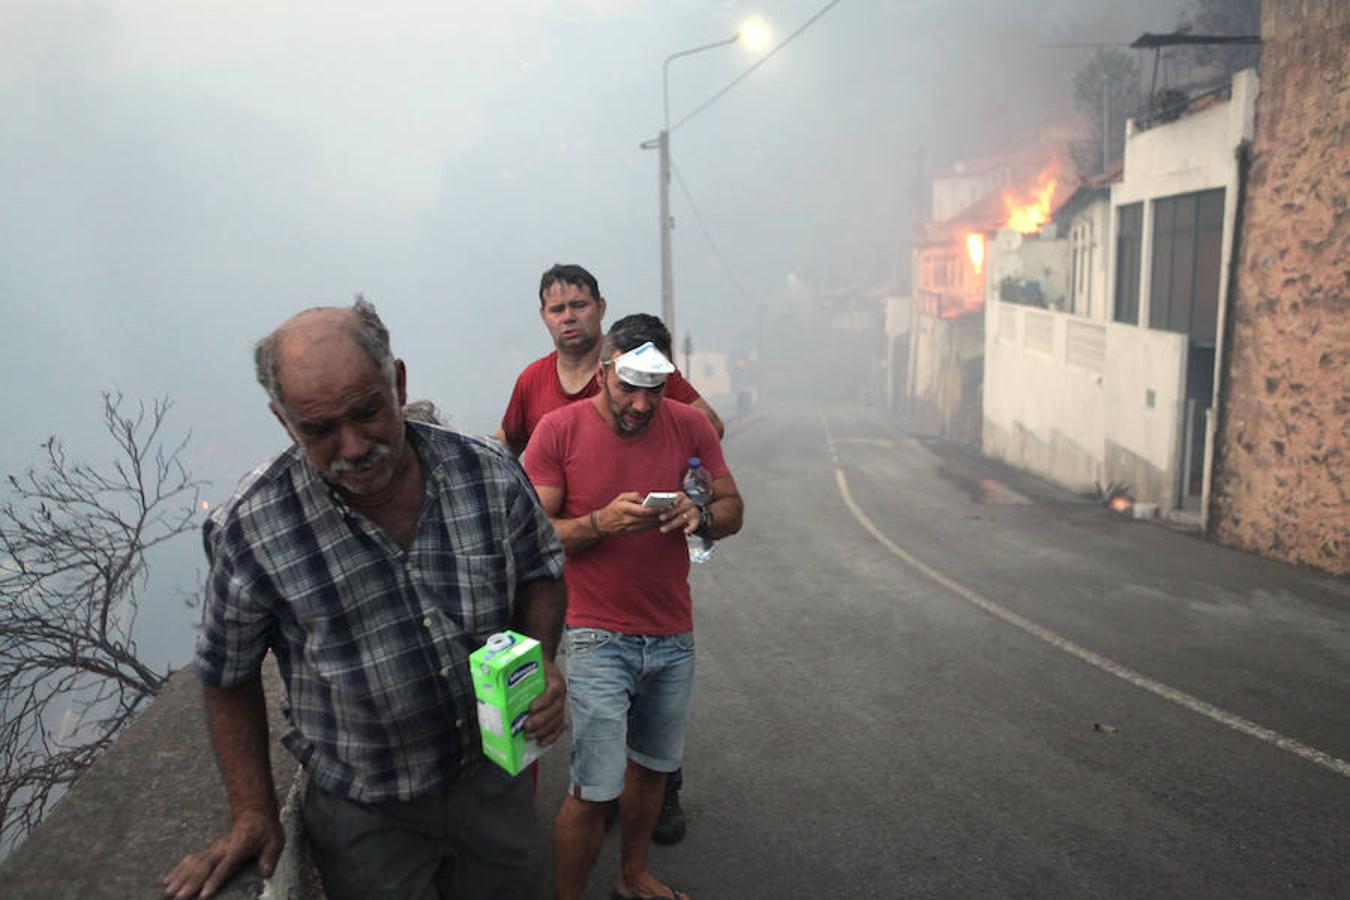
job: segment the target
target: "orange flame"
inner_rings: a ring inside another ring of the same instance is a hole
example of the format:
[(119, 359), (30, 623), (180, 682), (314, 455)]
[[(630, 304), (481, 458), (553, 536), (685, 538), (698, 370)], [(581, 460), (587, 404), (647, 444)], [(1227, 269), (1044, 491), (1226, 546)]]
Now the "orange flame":
[(981, 275), (985, 256), (985, 241), (983, 235), (975, 232), (966, 234), (966, 249), (975, 275)]
[(1039, 174), (1036, 187), (1029, 192), (1024, 193), (1011, 189), (1003, 190), (1002, 197), (1008, 216), (1005, 227), (1026, 234), (1036, 234), (1050, 218), (1053, 199), (1058, 180), (1058, 167), (1053, 165)]

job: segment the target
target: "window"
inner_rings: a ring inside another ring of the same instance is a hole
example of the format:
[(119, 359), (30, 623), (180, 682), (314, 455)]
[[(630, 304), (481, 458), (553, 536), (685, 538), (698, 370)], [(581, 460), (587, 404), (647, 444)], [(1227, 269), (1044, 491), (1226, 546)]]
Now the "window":
[(1115, 321), (1131, 324), (1138, 324), (1142, 234), (1142, 202), (1118, 207), (1118, 221), (1116, 245)]
[(1224, 192), (1223, 188), (1156, 200), (1154, 206), (1149, 325), (1153, 328), (1187, 334), (1203, 343), (1213, 343), (1216, 338)]
[(960, 265), (957, 259), (950, 255), (935, 255), (928, 260), (930, 284), (933, 288), (939, 289), (959, 285)]
[(1070, 308), (1071, 312), (1078, 315), (1091, 316), (1091, 274), (1093, 250), (1093, 222), (1089, 219), (1076, 221), (1071, 227), (1070, 236), (1071, 255), (1070, 292), (1071, 299)]

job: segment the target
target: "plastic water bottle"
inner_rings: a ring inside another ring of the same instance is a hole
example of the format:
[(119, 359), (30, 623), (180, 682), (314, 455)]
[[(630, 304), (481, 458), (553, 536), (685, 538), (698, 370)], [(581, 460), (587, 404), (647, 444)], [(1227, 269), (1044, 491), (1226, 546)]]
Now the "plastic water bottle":
[[(712, 499), (712, 481), (708, 472), (702, 465), (699, 457), (691, 457), (688, 461), (688, 467), (682, 479), (682, 489), (690, 500), (701, 507), (707, 505)], [(708, 562), (714, 554), (715, 545), (712, 539), (695, 533), (687, 534), (689, 554), (691, 562), (700, 564)]]

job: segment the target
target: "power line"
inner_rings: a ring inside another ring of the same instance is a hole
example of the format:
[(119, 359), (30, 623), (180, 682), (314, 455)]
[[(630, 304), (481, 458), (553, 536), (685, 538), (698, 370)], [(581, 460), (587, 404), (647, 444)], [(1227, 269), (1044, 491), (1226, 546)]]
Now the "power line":
[[(695, 116), (709, 107), (812, 26), (841, 0), (831, 0), (792, 33), (728, 84), (668, 129), (667, 134), (672, 133)], [(713, 238), (677, 166), (672, 159), (669, 165), (707, 244), (733, 286), (747, 302), (753, 302), (753, 298), (738, 278)]]
[(1063, 42), (1059, 43), (1043, 43), (1039, 45), (1041, 48), (1060, 49), (1109, 48), (1126, 47), (1131, 47), (1131, 43), (1119, 42)]
[(731, 82), (690, 113), (669, 128), (668, 133), (672, 133), (688, 121), (714, 103), (776, 54), (789, 43), (818, 21), (825, 13), (838, 4), (841, 0), (831, 0), (827, 4), (790, 35)]
[(1202, 35), (1186, 33), (1178, 33), (1156, 34), (1146, 33), (1129, 45), (1133, 48), (1156, 49), (1167, 46), (1186, 45), (1259, 45), (1263, 42), (1259, 35)]
[(753, 302), (753, 298), (736, 276), (718, 247), (699, 212), (687, 187), (678, 169), (672, 161), (671, 168), (699, 227), (712, 252), (733, 285), (747, 301)]

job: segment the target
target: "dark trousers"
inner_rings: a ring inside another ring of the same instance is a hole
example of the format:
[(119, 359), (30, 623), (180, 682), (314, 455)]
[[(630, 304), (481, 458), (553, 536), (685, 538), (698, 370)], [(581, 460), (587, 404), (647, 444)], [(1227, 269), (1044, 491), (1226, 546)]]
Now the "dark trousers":
[(303, 807), (306, 838), (313, 858), (321, 874), (328, 900), (517, 900), (531, 895), (535, 875), (533, 797), (529, 775), (510, 777), (490, 763), (446, 787), (407, 802), (393, 801), (369, 804), (338, 797), (309, 785)]

